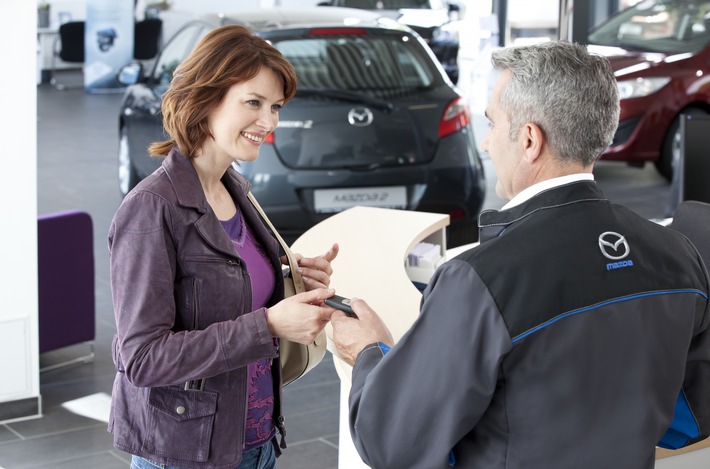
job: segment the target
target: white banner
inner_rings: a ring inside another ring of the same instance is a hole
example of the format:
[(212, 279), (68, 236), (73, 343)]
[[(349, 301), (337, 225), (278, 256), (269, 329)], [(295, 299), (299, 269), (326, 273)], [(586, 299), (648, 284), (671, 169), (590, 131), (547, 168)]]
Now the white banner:
[(84, 83), (87, 91), (105, 91), (116, 90), (122, 87), (116, 79), (119, 69), (133, 60), (134, 25), (134, 6), (135, 0), (87, 0), (87, 11), (85, 27), (85, 52)]

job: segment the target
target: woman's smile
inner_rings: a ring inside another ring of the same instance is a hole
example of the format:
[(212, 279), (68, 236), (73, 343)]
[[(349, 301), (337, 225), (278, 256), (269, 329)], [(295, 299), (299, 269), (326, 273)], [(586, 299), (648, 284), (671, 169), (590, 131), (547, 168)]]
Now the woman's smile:
[(243, 131), (242, 130), (241, 135), (245, 137), (249, 140), (257, 144), (261, 144), (263, 142), (264, 138), (254, 134)]

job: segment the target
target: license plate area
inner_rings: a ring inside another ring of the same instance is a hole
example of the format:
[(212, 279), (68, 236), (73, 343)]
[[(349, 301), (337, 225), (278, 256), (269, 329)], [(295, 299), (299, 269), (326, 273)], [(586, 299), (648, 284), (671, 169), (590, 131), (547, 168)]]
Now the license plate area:
[(317, 213), (330, 213), (339, 212), (352, 207), (359, 206), (364, 206), (386, 208), (405, 209), (407, 205), (406, 187), (402, 186), (382, 186), (379, 187), (345, 188), (329, 189), (319, 189), (314, 191), (314, 208)]

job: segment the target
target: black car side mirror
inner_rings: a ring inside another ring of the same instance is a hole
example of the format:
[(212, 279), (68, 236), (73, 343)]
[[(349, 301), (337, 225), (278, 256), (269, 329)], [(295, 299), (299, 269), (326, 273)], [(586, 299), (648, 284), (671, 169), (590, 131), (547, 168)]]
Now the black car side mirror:
[(136, 62), (123, 66), (119, 71), (117, 79), (120, 84), (128, 86), (133, 85), (139, 82), (143, 74), (143, 68), (142, 64)]

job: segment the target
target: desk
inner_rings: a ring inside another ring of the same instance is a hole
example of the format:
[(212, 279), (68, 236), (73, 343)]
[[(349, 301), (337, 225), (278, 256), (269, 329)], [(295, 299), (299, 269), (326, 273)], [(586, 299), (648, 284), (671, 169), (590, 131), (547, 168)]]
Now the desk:
[[(445, 246), (445, 228), (449, 223), (448, 215), (367, 207), (355, 207), (332, 216), (312, 228), (293, 243), (292, 251), (308, 256), (318, 255), (335, 242), (339, 243), (340, 251), (333, 263), (334, 272), (331, 278), (331, 286), (342, 296), (364, 298), (383, 319), (391, 331), (396, 342), (401, 338), (418, 316), (421, 294), (412, 283), (405, 271), (405, 257), (417, 243), (425, 241)], [(352, 367), (340, 359), (332, 340), (332, 328), (327, 325), (328, 350), (333, 354), (333, 361), (340, 380), (339, 469), (364, 469), (368, 467), (361, 460), (351, 439), (348, 421), (348, 397), (350, 389)]]
[(658, 448), (656, 450), (656, 462), (655, 469), (706, 469), (710, 464), (710, 438), (709, 438), (698, 443), (675, 451)]
[[(372, 308), (379, 313), (397, 341), (401, 338), (418, 316), (421, 294), (413, 284), (405, 272), (405, 262), (407, 255), (416, 244), (425, 240), (445, 248), (445, 228), (449, 223), (448, 215), (367, 207), (354, 207), (328, 218), (311, 229), (294, 242), (292, 250), (307, 256), (316, 255), (336, 241), (340, 247), (339, 255), (333, 262), (334, 273), (331, 278), (331, 285), (340, 296), (364, 298)], [(332, 341), (332, 329), (329, 324), (325, 329), (328, 340), (328, 350), (333, 353), (335, 366), (342, 383), (350, 385), (352, 368), (340, 359)]]
[[(333, 262), (334, 273), (331, 278), (331, 284), (338, 294), (348, 297), (357, 296), (365, 299), (381, 316), (391, 331), (396, 342), (401, 338), (418, 316), (421, 294), (414, 286), (406, 274), (404, 264), (406, 256), (417, 243), (424, 241), (440, 244), (445, 250), (445, 228), (449, 223), (447, 215), (364, 207), (356, 207), (335, 215), (318, 224), (294, 242), (293, 251), (308, 256), (319, 255), (335, 241), (340, 245), (340, 252)], [(360, 460), (351, 438), (348, 421), (348, 398), (350, 389), (352, 368), (340, 359), (332, 341), (332, 329), (329, 324), (325, 329), (328, 340), (328, 350), (333, 354), (334, 364), (340, 380), (339, 469), (364, 469), (368, 467)], [(675, 451), (660, 449), (656, 451), (656, 469), (706, 469), (710, 460), (710, 438), (690, 447)], [(444, 251), (449, 259), (475, 244)]]

